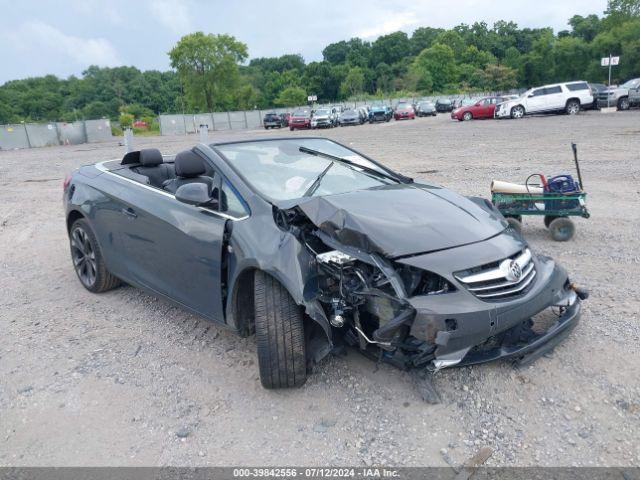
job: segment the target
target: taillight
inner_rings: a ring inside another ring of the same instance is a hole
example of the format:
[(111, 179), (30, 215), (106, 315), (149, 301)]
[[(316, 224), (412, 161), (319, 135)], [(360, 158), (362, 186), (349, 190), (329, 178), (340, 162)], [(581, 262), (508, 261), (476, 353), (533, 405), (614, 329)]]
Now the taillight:
[(71, 179), (71, 174), (66, 174), (66, 175), (63, 182), (63, 191), (65, 191), (68, 189)]

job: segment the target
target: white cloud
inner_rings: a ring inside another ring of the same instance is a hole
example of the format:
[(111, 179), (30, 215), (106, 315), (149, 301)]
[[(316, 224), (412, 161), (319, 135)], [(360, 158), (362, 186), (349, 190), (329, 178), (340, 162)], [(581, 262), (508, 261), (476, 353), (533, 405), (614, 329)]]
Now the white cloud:
[(380, 22), (374, 26), (360, 31), (354, 35), (365, 39), (370, 39), (400, 30), (406, 30), (410, 27), (415, 25), (419, 22), (415, 12), (409, 11), (411, 12), (403, 12), (387, 16), (386, 20)]
[(179, 34), (187, 33), (192, 29), (188, 6), (183, 0), (151, 0), (149, 6), (152, 14), (158, 22), (172, 31)]
[(30, 54), (38, 52), (40, 56), (47, 54), (65, 55), (84, 67), (91, 65), (108, 66), (116, 66), (122, 63), (116, 50), (108, 40), (103, 38), (85, 38), (66, 34), (52, 26), (40, 21), (31, 21), (23, 24), (15, 31), (7, 33), (14, 46)]

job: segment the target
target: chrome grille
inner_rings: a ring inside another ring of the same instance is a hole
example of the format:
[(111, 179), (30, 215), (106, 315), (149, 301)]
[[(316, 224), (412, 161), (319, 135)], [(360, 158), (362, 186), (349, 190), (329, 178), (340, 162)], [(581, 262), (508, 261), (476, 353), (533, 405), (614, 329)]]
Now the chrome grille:
[(498, 262), (464, 272), (459, 272), (453, 275), (465, 285), (467, 289), (477, 297), (486, 300), (502, 300), (523, 294), (533, 282), (536, 275), (535, 265), (532, 259), (532, 254), (528, 248), (510, 257)]

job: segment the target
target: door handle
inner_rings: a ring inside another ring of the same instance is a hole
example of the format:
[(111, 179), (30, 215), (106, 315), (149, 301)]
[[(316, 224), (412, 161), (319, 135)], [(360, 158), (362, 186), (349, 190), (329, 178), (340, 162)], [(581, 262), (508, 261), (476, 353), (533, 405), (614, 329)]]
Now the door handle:
[(122, 208), (121, 211), (121, 213), (128, 217), (132, 219), (137, 218), (137, 215), (133, 209), (129, 208)]

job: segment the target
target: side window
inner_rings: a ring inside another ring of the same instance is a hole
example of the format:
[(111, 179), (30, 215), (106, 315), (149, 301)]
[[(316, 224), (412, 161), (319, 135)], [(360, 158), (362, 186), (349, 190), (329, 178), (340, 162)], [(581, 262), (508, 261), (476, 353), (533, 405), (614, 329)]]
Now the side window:
[(535, 90), (532, 92), (533, 96), (540, 96), (545, 95), (545, 90), (544, 88), (540, 88), (540, 89)]
[(242, 217), (248, 215), (248, 211), (244, 203), (230, 184), (225, 180), (222, 184), (222, 192), (220, 206), (220, 211), (234, 217)]
[(562, 93), (562, 90), (560, 86), (553, 86), (555, 87), (551, 87), (545, 88), (545, 95), (552, 94)]
[(583, 82), (579, 83), (567, 84), (566, 87), (571, 91), (588, 90), (589, 88), (588, 84), (586, 82)]

